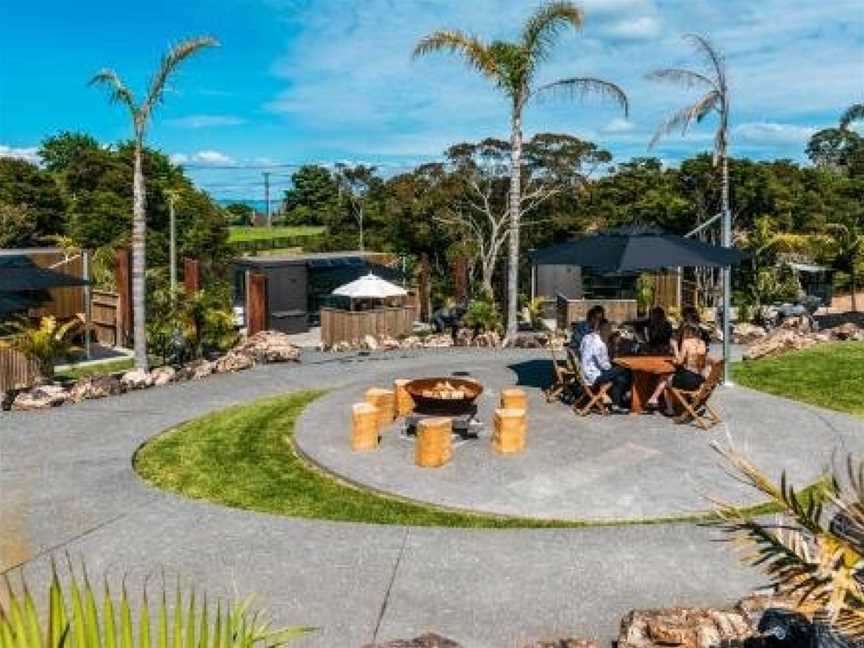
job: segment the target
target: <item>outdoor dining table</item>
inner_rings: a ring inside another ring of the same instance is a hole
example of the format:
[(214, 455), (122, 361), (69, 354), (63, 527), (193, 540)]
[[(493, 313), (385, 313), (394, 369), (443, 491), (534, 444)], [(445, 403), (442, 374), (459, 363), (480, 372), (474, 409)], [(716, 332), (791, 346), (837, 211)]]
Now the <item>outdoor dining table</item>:
[(631, 414), (641, 414), (644, 410), (644, 406), (659, 382), (662, 376), (674, 373), (676, 369), (671, 356), (625, 356), (614, 359), (613, 364), (628, 369), (632, 372), (633, 378), (631, 405)]

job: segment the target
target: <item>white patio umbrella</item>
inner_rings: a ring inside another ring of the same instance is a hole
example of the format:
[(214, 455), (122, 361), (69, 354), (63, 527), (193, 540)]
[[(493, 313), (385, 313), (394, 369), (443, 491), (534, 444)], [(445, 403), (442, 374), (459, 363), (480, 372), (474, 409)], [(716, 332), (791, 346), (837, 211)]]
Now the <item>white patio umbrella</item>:
[(353, 299), (384, 299), (398, 297), (404, 297), (408, 294), (406, 290), (392, 283), (385, 280), (370, 272), (369, 274), (349, 283), (335, 289), (332, 294)]

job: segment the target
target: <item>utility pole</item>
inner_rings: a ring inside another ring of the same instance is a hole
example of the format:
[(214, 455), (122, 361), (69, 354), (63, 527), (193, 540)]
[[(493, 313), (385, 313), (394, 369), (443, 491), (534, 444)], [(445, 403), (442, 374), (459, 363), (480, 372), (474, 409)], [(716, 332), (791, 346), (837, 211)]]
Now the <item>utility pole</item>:
[(265, 171), (263, 174), (264, 178), (265, 198), (266, 206), (267, 224), (268, 228), (272, 226), (271, 219), (270, 191), (270, 178), (271, 172)]

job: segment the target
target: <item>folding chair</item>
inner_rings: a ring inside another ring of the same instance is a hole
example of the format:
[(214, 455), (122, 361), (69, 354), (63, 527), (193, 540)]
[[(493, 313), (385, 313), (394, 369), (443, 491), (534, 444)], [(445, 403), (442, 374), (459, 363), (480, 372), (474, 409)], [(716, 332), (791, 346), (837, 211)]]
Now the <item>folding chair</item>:
[(573, 404), (574, 411), (582, 416), (586, 416), (596, 409), (601, 415), (609, 415), (609, 407), (607, 403), (609, 397), (607, 393), (611, 387), (611, 383), (605, 383), (596, 389), (585, 380), (581, 370), (580, 364), (573, 351), (568, 348), (567, 353), (568, 364), (575, 377), (575, 383), (580, 388), (580, 392)]
[(575, 380), (575, 376), (571, 370), (560, 363), (557, 356), (555, 349), (550, 347), (552, 359), (552, 383), (544, 392), (545, 397), (547, 402), (551, 402), (562, 395), (571, 387)]
[(705, 432), (721, 421), (720, 415), (709, 405), (709, 400), (717, 386), (722, 382), (724, 373), (724, 361), (713, 363), (708, 377), (697, 390), (683, 390), (670, 387), (668, 390), (683, 408), (683, 412), (673, 420), (677, 423), (681, 424), (695, 421)]

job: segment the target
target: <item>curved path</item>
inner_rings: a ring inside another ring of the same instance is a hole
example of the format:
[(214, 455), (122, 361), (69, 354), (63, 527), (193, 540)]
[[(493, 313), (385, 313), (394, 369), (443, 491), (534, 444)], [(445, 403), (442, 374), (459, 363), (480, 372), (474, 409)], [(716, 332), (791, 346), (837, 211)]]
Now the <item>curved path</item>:
[[(377, 639), (412, 636), (434, 629), (472, 648), (517, 647), (529, 639), (562, 636), (613, 638), (620, 617), (631, 607), (683, 604), (727, 604), (760, 582), (757, 574), (740, 566), (728, 548), (709, 541), (713, 533), (690, 524), (680, 524), (552, 530), (473, 530), (364, 525), (288, 518), (222, 508), (157, 491), (136, 477), (129, 460), (136, 448), (154, 434), (188, 419), (238, 403), (306, 387), (354, 390), (393, 374), (429, 367), (479, 363), (478, 352), (456, 350), (337, 358), (307, 354), (303, 366), (278, 365), (37, 413), (0, 414), (0, 573), (24, 566), (31, 582), (47, 578), (48, 556), (66, 552), (86, 559), (90, 573), (135, 578), (160, 572), (177, 573), (210, 593), (255, 592), (279, 622), (316, 625), (322, 629), (295, 645), (350, 648)], [(859, 420), (761, 395), (757, 400), (768, 416), (796, 408), (799, 424), (830, 430), (837, 446), (847, 449), (864, 428)], [(501, 360), (513, 362), (539, 357), (523, 350), (498, 355)], [(812, 455), (811, 466), (821, 465), (827, 457)]]

